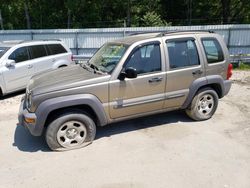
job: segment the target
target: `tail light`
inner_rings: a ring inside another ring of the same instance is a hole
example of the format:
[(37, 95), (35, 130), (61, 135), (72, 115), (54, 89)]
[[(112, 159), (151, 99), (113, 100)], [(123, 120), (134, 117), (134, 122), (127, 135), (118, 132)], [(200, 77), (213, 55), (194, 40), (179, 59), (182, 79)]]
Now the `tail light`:
[(229, 80), (231, 78), (233, 69), (233, 65), (231, 64), (228, 65), (227, 74), (227, 80)]

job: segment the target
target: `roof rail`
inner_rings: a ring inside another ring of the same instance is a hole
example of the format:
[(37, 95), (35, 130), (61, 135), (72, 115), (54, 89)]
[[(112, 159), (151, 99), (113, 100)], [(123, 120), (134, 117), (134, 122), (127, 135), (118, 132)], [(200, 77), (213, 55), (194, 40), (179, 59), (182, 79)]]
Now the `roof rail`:
[(210, 33), (214, 33), (214, 31), (210, 30), (172, 30), (164, 32), (163, 31), (160, 35), (159, 33), (159, 36), (163, 36), (169, 34), (177, 33), (190, 32), (201, 32)]
[(62, 41), (59, 39), (37, 39), (33, 40), (26, 40), (20, 41), (20, 43), (18, 44), (30, 42), (43, 41)]
[(210, 30), (169, 30), (167, 31), (151, 31), (139, 32), (131, 33), (130, 36), (145, 34), (150, 34), (157, 33), (155, 34), (159, 33), (158, 37), (159, 36), (163, 36), (169, 34), (179, 33), (188, 32), (201, 32), (210, 33), (214, 33), (214, 31)]
[(144, 34), (148, 34), (161, 33), (161, 31), (147, 31), (143, 32), (144, 31), (140, 32), (131, 33), (129, 36), (139, 35)]

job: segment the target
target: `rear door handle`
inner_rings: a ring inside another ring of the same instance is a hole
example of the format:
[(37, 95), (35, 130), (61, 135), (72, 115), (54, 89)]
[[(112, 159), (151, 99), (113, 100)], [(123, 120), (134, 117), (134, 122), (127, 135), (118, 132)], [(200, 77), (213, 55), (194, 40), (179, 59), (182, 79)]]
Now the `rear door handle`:
[(161, 77), (156, 77), (151, 79), (147, 82), (151, 83), (156, 82), (160, 82), (164, 79)]
[(195, 75), (199, 74), (199, 75), (203, 73), (203, 71), (199, 70), (195, 70), (197, 71), (193, 71), (192, 74)]
[(30, 69), (34, 66), (32, 65), (29, 65), (27, 66), (29, 70)]

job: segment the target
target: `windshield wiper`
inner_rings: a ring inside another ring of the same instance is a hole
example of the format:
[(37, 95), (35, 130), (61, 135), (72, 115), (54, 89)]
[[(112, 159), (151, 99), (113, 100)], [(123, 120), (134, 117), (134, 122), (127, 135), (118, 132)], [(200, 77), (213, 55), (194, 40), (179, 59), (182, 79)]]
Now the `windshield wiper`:
[(99, 69), (96, 65), (92, 64), (88, 64), (91, 66), (89, 67), (93, 69), (95, 74), (106, 74), (106, 73), (100, 70)]
[(87, 64), (89, 63), (82, 63), (80, 66), (88, 71), (92, 72), (92, 68)]

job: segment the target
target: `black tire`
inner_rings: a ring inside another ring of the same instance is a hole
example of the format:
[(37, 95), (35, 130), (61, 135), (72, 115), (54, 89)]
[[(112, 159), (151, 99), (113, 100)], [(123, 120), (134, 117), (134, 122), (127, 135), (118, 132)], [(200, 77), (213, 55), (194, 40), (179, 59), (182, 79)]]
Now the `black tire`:
[(192, 119), (198, 121), (206, 120), (211, 118), (215, 112), (217, 108), (218, 104), (218, 95), (212, 88), (206, 87), (208, 88), (203, 88), (199, 90), (193, 99), (189, 107), (185, 110), (187, 115)]
[(57, 151), (70, 150), (80, 148), (89, 145), (94, 140), (96, 133), (96, 126), (93, 120), (85, 113), (79, 110), (68, 110), (64, 112), (63, 112), (52, 120), (49, 124), (47, 128), (45, 137), (48, 145), (51, 150)]

